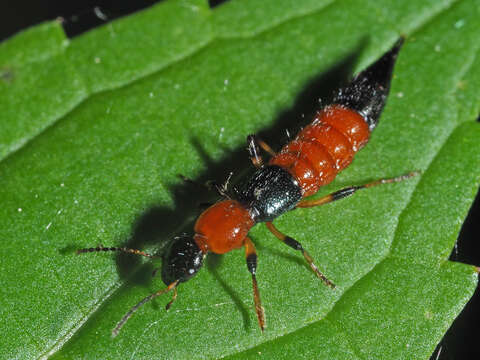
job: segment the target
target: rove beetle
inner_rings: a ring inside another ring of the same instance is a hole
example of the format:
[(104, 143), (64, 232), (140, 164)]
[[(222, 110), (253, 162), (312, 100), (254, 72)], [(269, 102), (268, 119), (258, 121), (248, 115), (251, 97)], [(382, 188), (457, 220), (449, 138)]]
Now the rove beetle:
[[(250, 228), (263, 221), (275, 237), (302, 254), (316, 276), (334, 290), (335, 286), (318, 268), (310, 255), (298, 241), (284, 234), (273, 225), (273, 219), (292, 209), (318, 206), (350, 196), (359, 190), (387, 183), (399, 182), (414, 176), (416, 172), (389, 179), (381, 179), (364, 185), (347, 187), (317, 199), (309, 200), (304, 198), (316, 193), (320, 187), (333, 181), (337, 174), (352, 162), (354, 154), (368, 142), (370, 134), (377, 125), (386, 102), (396, 58), (404, 41), (401, 37), (390, 50), (374, 63), (360, 73), (345, 87), (337, 91), (331, 104), (319, 111), (311, 123), (302, 129), (297, 136), (276, 153), (264, 142), (253, 135), (247, 137), (248, 149), (251, 160), (257, 171), (242, 183), (234, 198), (226, 197), (208, 208), (200, 215), (195, 224), (193, 237), (181, 236), (174, 239), (164, 256), (161, 275), (167, 287), (144, 298), (127, 312), (112, 331), (113, 336), (117, 335), (121, 328), (139, 307), (156, 297), (173, 290), (173, 298), (166, 306), (167, 311), (177, 296), (177, 285), (192, 278), (202, 266), (203, 260), (209, 251), (219, 255), (244, 246), (247, 266), (252, 277), (255, 309), (261, 331), (265, 329), (265, 317), (256, 278), (257, 258), (255, 247), (248, 235)], [(104, 251), (118, 251), (150, 257), (156, 257), (139, 250), (101, 246), (96, 248), (80, 249), (77, 253)], [(260, 148), (272, 157), (265, 164), (260, 153)], [(220, 187), (219, 192), (225, 195)]]

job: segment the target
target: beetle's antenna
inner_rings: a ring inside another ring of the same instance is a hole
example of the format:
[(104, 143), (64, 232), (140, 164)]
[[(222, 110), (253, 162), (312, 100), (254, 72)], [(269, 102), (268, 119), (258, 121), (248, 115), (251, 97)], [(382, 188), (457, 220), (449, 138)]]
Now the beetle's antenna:
[(103, 245), (100, 245), (94, 248), (90, 248), (78, 249), (76, 252), (77, 255), (84, 253), (93, 252), (122, 252), (132, 254), (139, 255), (150, 258), (156, 258), (159, 256), (152, 255), (140, 250), (123, 247), (103, 247)]
[[(174, 288), (176, 291), (176, 287), (180, 280), (177, 280), (172, 283), (166, 288), (158, 291), (146, 297), (139, 302), (128, 311), (116, 325), (112, 332), (112, 337), (116, 337), (121, 329), (128, 320), (134, 313), (139, 308), (146, 303), (154, 298), (170, 291)], [(176, 292), (175, 290), (174, 298), (167, 306), (167, 311), (170, 304), (175, 300), (176, 296)]]

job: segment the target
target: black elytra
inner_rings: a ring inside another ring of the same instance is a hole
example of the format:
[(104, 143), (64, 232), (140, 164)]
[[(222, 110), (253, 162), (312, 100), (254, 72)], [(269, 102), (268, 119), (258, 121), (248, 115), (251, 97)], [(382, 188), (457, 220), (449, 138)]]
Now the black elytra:
[(302, 198), (302, 193), (298, 183), (288, 171), (276, 165), (267, 165), (258, 170), (241, 186), (238, 192), (238, 201), (245, 205), (255, 222), (263, 222), (272, 221), (280, 215), (293, 209)]

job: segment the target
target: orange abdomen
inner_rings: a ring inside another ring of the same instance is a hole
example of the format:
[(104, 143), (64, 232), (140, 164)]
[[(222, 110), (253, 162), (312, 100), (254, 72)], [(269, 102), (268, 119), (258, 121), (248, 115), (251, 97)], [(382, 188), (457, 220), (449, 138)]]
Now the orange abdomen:
[(333, 181), (337, 173), (349, 165), (353, 159), (354, 154), (367, 143), (370, 133), (369, 126), (361, 115), (355, 111), (339, 105), (331, 105), (319, 112), (311, 124), (302, 129), (295, 139), (283, 147), (281, 151), (270, 160), (269, 164), (281, 166), (296, 178), (303, 193), (303, 197), (315, 194), (320, 187)]

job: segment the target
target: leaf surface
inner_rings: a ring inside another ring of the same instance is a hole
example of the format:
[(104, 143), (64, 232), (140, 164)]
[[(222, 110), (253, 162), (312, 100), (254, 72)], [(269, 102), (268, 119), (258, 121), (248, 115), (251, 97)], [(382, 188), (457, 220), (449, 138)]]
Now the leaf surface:
[[(480, 112), (479, 7), (475, 0), (409, 2), (304, 1), (234, 1), (210, 10), (204, 1), (169, 1), (94, 30), (68, 42), (56, 22), (44, 24), (24, 32), (0, 45), (0, 107), (3, 119), (0, 137), (1, 260), (0, 319), (2, 357), (33, 358), (52, 356), (60, 358), (250, 358), (260, 353), (267, 358), (394, 359), (428, 358), (439, 340), (471, 295), (477, 280), (472, 267), (446, 261), (480, 182), (480, 126), (474, 121)], [(180, 287), (178, 299), (168, 313), (163, 308), (168, 299), (161, 297), (139, 309), (115, 340), (110, 337), (112, 328), (125, 312), (140, 299), (165, 285), (150, 273), (160, 262), (101, 254), (74, 256), (74, 248), (125, 245), (155, 251), (164, 248), (166, 241), (182, 231), (191, 232), (199, 201), (208, 198), (199, 187), (182, 183), (178, 173), (200, 181), (225, 179), (230, 171), (240, 172), (249, 166), (244, 142), (247, 134), (261, 132), (276, 149), (285, 142), (284, 129), (298, 129), (314, 109), (317, 97), (327, 95), (349, 75), (367, 66), (391, 46), (401, 33), (408, 37), (399, 57), (388, 105), (367, 147), (358, 154), (353, 164), (319, 195), (346, 186), (421, 169), (422, 175), (402, 183), (369, 189), (347, 200), (312, 209), (298, 209), (276, 220), (277, 227), (303, 243), (321, 268), (339, 287), (333, 292), (317, 280), (300, 257), (278, 242), (261, 224), (250, 232), (259, 253), (258, 279), (269, 327), (262, 336), (256, 325), (249, 275), (242, 250), (211, 258), (196, 278)]]

